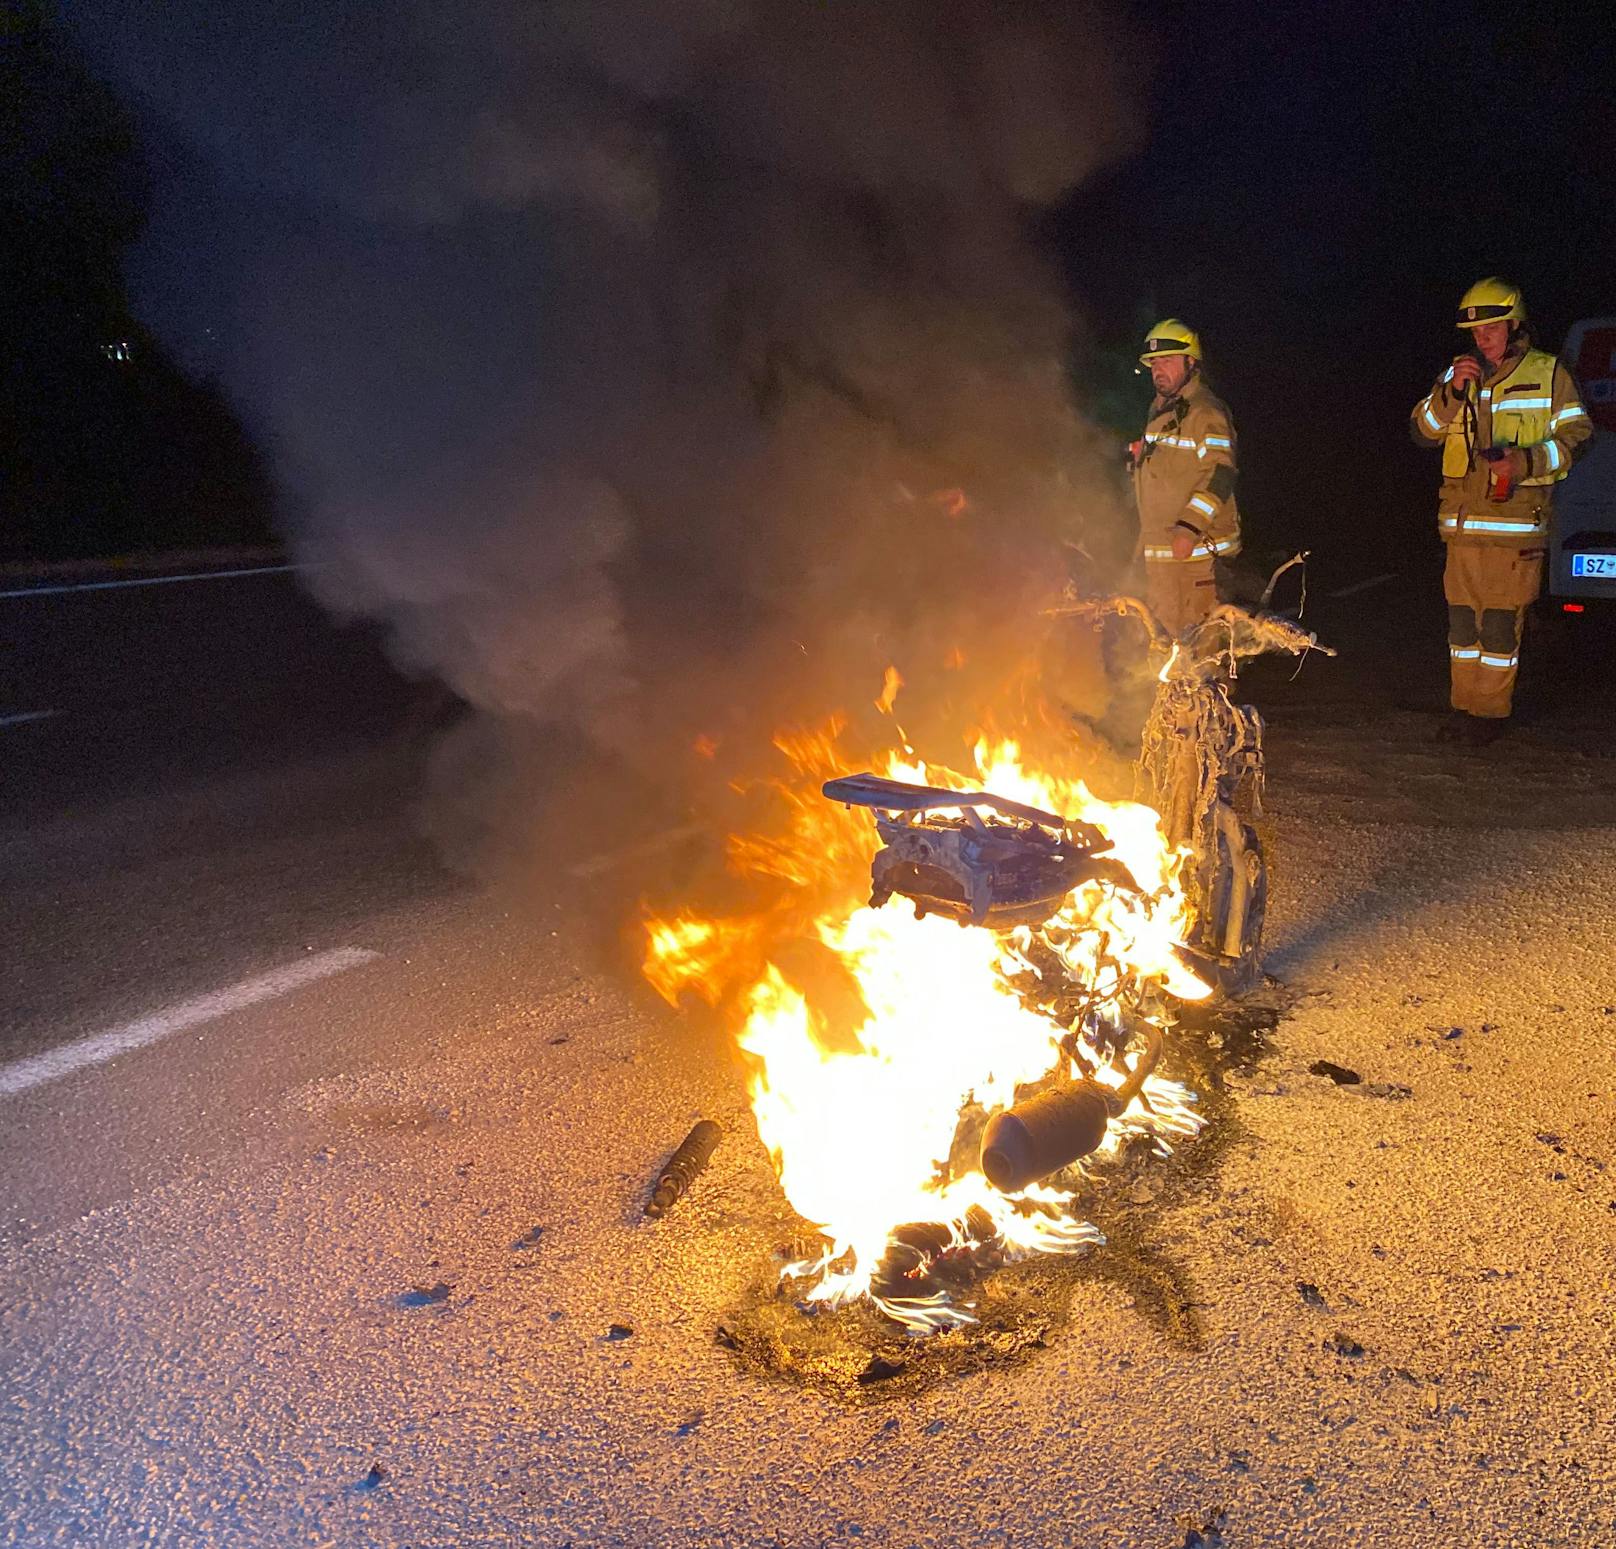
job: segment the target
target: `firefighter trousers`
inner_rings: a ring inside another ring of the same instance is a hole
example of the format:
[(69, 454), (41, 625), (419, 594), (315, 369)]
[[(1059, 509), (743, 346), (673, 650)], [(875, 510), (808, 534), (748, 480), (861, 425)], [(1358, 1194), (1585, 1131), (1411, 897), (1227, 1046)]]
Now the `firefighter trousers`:
[(1145, 599), (1169, 632), (1177, 637), (1193, 624), (1205, 618), (1218, 603), (1213, 559), (1209, 557), (1182, 560), (1144, 561)]
[(1458, 538), (1448, 541), (1443, 591), (1448, 605), (1451, 702), (1453, 708), (1484, 719), (1509, 717), (1518, 669), (1524, 611), (1540, 592), (1545, 550), (1540, 546), (1523, 549)]

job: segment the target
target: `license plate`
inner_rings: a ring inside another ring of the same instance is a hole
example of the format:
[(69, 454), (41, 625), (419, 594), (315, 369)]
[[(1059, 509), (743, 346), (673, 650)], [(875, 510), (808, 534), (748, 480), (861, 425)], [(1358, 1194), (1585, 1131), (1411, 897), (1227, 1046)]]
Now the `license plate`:
[(1616, 554), (1573, 553), (1571, 557), (1571, 573), (1573, 577), (1600, 577), (1616, 579)]

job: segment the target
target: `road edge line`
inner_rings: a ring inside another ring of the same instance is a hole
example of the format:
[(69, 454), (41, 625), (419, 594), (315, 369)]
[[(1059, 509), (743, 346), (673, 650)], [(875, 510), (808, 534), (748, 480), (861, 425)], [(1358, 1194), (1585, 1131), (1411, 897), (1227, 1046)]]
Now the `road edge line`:
[(190, 998), (104, 1032), (90, 1035), (0, 1066), (0, 1098), (9, 1097), (155, 1043), (171, 1035), (281, 996), (337, 973), (377, 960), (382, 954), (370, 949), (345, 946), (323, 952), (253, 977), (226, 988)]

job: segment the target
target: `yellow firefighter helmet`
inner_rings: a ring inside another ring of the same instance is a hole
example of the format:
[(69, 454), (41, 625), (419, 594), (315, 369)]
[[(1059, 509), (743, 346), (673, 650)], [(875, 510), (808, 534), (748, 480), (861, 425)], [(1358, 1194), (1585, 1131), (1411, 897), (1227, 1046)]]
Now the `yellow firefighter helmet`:
[(1456, 321), (1459, 328), (1470, 329), (1496, 321), (1523, 322), (1526, 316), (1522, 294), (1519, 288), (1498, 276), (1480, 279), (1467, 290), (1461, 300)]
[(1140, 359), (1141, 363), (1148, 364), (1155, 359), (1170, 356), (1184, 355), (1198, 361), (1201, 357), (1201, 347), (1198, 334), (1179, 319), (1168, 317), (1149, 330)]

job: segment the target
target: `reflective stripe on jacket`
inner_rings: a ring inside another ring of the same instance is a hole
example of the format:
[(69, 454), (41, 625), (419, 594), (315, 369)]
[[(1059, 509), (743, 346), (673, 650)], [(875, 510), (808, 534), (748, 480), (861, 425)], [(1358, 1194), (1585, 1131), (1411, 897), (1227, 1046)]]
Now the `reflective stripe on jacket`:
[[(1569, 371), (1548, 353), (1518, 345), (1482, 385), (1472, 406), (1451, 393), (1451, 366), (1412, 411), (1411, 428), (1416, 441), (1443, 446), (1443, 479), (1439, 508), (1439, 531), (1445, 540), (1460, 536), (1502, 545), (1546, 537), (1554, 484), (1564, 477), (1590, 437), (1592, 426)], [(1527, 473), (1506, 501), (1489, 499), (1488, 463), (1479, 453), (1495, 447), (1520, 449), (1526, 455)]]
[(1140, 524), (1138, 551), (1149, 562), (1171, 562), (1174, 533), (1186, 532), (1196, 541), (1191, 560), (1238, 553), (1240, 545), (1239, 513), (1235, 498), (1236, 440), (1228, 409), (1196, 373), (1176, 397), (1154, 400), (1131, 472)]

